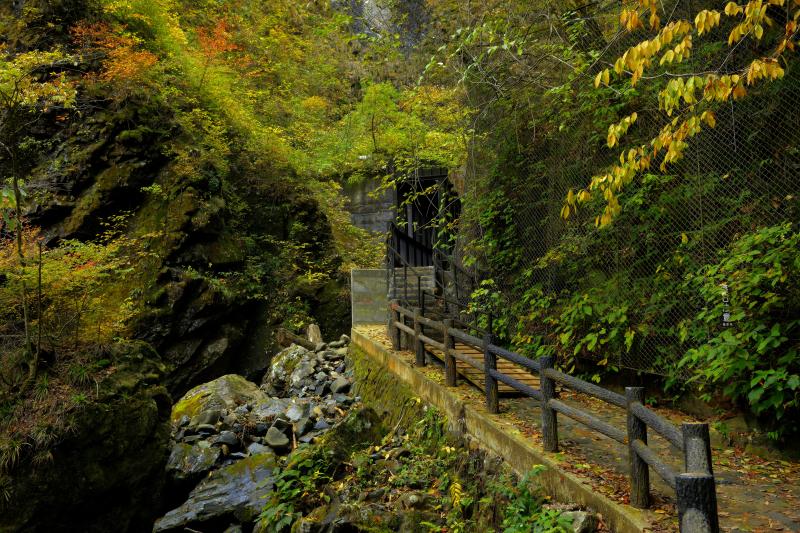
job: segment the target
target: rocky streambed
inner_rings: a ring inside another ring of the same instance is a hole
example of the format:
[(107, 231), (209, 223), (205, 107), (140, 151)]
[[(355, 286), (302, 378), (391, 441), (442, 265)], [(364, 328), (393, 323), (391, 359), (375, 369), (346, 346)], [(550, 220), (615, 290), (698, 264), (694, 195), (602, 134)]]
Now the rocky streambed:
[[(536, 481), (536, 471), (521, 479), (497, 457), (487, 455), (465, 436), (449, 433), (445, 418), (387, 372), (348, 352), (349, 339), (345, 336), (333, 343), (319, 343), (313, 351), (293, 344), (276, 355), (260, 385), (229, 374), (190, 390), (172, 409), (172, 449), (168, 463), (167, 512), (154, 524), (153, 532), (306, 532), (362, 532), (543, 531), (588, 533), (602, 527), (602, 518), (572, 506), (552, 505)], [(359, 390), (368, 397), (364, 403), (358, 395)]]
[(273, 491), (273, 474), (293, 451), (315, 442), (345, 417), (357, 398), (351, 396), (352, 375), (345, 362), (349, 338), (343, 335), (339, 340), (328, 344), (320, 343), (314, 351), (293, 344), (276, 355), (260, 386), (237, 375), (227, 375), (193, 388), (172, 409), (173, 445), (167, 465), (169, 503), (176, 506), (155, 523), (154, 531), (183, 531), (188, 527), (202, 527), (202, 531), (222, 531), (229, 527), (250, 530), (265, 505), (265, 497)]

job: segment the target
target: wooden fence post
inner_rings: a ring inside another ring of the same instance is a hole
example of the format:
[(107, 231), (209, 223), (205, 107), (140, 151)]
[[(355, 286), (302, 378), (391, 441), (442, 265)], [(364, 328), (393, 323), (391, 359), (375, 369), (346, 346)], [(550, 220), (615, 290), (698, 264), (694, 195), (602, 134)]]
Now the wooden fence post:
[(413, 308), (414, 326), (414, 336), (413, 340), (415, 355), (415, 362), (417, 366), (425, 366), (425, 349), (423, 341), (420, 339), (422, 323), (419, 321), (420, 313), (420, 309), (416, 307)]
[(550, 400), (555, 398), (555, 382), (550, 378), (546, 376), (546, 370), (554, 368), (555, 360), (552, 356), (539, 357), (540, 371), (540, 388), (542, 397), (541, 404), (542, 430), (543, 447), (546, 452), (558, 452), (558, 432), (557, 413), (549, 404)]
[(499, 413), (499, 408), (498, 385), (496, 378), (493, 377), (490, 372), (497, 369), (496, 360), (496, 355), (490, 351), (489, 346), (493, 343), (494, 339), (492, 335), (486, 334), (483, 339), (484, 355), (485, 392), (486, 396), (486, 404), (487, 408), (490, 413)]
[(704, 473), (713, 475), (713, 466), (712, 461), (709, 428), (707, 423), (682, 423), (682, 430), (684, 446), (685, 472), (689, 472)]
[(397, 326), (396, 323), (400, 321), (400, 314), (396, 307), (400, 305), (397, 300), (391, 300), (389, 305), (388, 334), (393, 348), (396, 352), (400, 350), (400, 330)]
[(453, 323), (452, 319), (445, 319), (443, 322), (443, 329), (442, 327), (444, 350), (445, 372), (445, 380), (447, 386), (457, 386), (457, 376), (456, 361), (451, 352), (455, 347), (455, 343), (453, 338), (450, 334), (448, 330), (453, 327)]
[(678, 508), (679, 525), (681, 533), (719, 533), (714, 477), (710, 474), (700, 473), (682, 473), (676, 477), (676, 489)]
[(696, 532), (719, 533), (718, 514), (715, 481), (713, 475), (713, 467), (708, 424), (700, 423), (683, 423), (682, 428), (684, 445), (685, 472), (676, 477), (676, 488), (680, 529), (682, 533)]
[(633, 414), (630, 407), (632, 403), (644, 403), (644, 387), (626, 387), (627, 415), (628, 450), (630, 474), (630, 504), (638, 508), (647, 508), (650, 502), (649, 483), (649, 468), (647, 463), (638, 455), (633, 446), (633, 442), (638, 439), (647, 444), (647, 425)]

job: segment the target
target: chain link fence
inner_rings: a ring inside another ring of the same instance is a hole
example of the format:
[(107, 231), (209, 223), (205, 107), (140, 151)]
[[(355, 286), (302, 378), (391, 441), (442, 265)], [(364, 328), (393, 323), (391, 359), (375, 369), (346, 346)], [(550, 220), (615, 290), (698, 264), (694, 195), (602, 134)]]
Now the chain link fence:
[[(608, 230), (594, 228), (595, 210), (583, 209), (566, 221), (559, 216), (568, 190), (585, 188), (591, 177), (613, 163), (619, 151), (605, 147), (605, 132), (588, 123), (593, 114), (576, 114), (563, 122), (560, 128), (539, 134), (524, 162), (530, 177), (502, 187), (503, 193), (512, 207), (519, 261), (513, 275), (493, 276), (506, 301), (519, 300), (520, 290), (538, 283), (548, 295), (562, 297), (601, 290), (607, 304), (624, 306), (630, 323), (636, 325), (639, 337), (631, 350), (608, 354), (609, 364), (656, 374), (687, 376), (686, 370), (676, 370), (676, 364), (688, 348), (676, 338), (676, 326), (697, 313), (698, 301), (676, 296), (671, 299), (653, 298), (651, 283), (658, 277), (685, 275), (687, 266), (675, 264), (676, 253), (688, 254), (692, 270), (715, 261), (731, 242), (746, 232), (787, 221), (797, 222), (800, 181), (800, 69), (794, 60), (783, 79), (753, 87), (745, 99), (716, 108), (716, 128), (706, 130), (690, 141), (685, 158), (662, 173), (654, 167), (650, 176), (640, 176), (623, 192), (623, 212)], [(764, 51), (742, 46), (732, 52), (726, 47), (718, 51), (698, 49), (685, 69), (706, 72), (712, 63), (720, 74), (737, 72)], [(667, 120), (659, 110), (656, 91), (642, 92), (635, 105), (640, 119), (622, 146), (634, 146), (655, 137)], [(625, 36), (607, 47), (599, 62), (610, 65), (628, 46), (645, 38), (645, 34)], [(481, 228), (464, 227), (463, 235), (475, 237)], [(687, 4), (678, 5), (687, 12), (673, 14), (687, 16), (697, 10)], [(539, 325), (548, 333), (553, 334), (553, 323)], [(528, 269), (531, 276), (520, 283), (520, 273)], [(615, 8), (600, 17), (619, 16)], [(736, 327), (725, 323), (725, 317), (720, 317), (720, 327)], [(715, 39), (725, 43), (722, 29)], [(592, 84), (586, 76), (576, 83)], [(586, 238), (599, 231), (603, 238)], [(730, 295), (731, 305), (736, 306), (736, 295)], [(566, 260), (551, 260), (566, 255)]]

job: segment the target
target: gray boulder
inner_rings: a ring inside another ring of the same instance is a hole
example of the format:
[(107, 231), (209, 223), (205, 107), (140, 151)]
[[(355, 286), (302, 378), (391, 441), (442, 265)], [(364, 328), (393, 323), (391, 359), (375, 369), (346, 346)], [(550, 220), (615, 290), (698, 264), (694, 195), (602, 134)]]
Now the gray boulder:
[(591, 533), (595, 532), (599, 525), (599, 520), (596, 514), (584, 511), (571, 511), (563, 513), (563, 516), (572, 520), (572, 530), (576, 533)]
[(310, 416), (311, 410), (311, 405), (307, 403), (292, 403), (287, 409), (285, 413), (286, 417), (292, 422), (296, 422), (302, 418)]
[(271, 427), (267, 432), (264, 438), (264, 442), (273, 449), (280, 450), (284, 450), (289, 447), (290, 439), (281, 431), (275, 427)]
[(300, 387), (304, 379), (311, 377), (316, 371), (317, 363), (316, 358), (311, 359), (303, 359), (292, 372), (289, 379), (289, 383), (291, 387)]
[(259, 454), (244, 459), (214, 472), (200, 483), (190, 494), (186, 502), (155, 522), (153, 532), (181, 531), (190, 526), (198, 526), (204, 523), (228, 517), (234, 518), (241, 523), (254, 522), (264, 505), (264, 498), (272, 492), (274, 484), (272, 476), (277, 467), (276, 458), (270, 454)]
[(315, 357), (310, 351), (298, 345), (293, 344), (276, 354), (272, 360), (270, 368), (263, 378), (261, 386), (263, 390), (274, 396), (285, 396), (288, 383), (289, 377), (300, 362), (304, 359), (309, 359)]
[(255, 404), (266, 401), (268, 397), (253, 383), (238, 375), (226, 375), (219, 378), (191, 389), (173, 406), (171, 416), (173, 423), (178, 423), (185, 415), (190, 417), (199, 425), (198, 418), (207, 417), (207, 425), (215, 425), (222, 414), (223, 409), (233, 410), (240, 405), (247, 403)]
[(349, 391), (351, 385), (349, 381), (345, 378), (340, 376), (331, 383), (330, 388), (331, 392), (335, 394), (343, 394)]
[(250, 444), (247, 448), (248, 453), (251, 455), (257, 455), (267, 453), (275, 455), (272, 449), (259, 443), (254, 443)]
[(296, 435), (301, 436), (305, 434), (309, 431), (314, 427), (314, 424), (309, 417), (305, 417), (300, 419), (293, 424), (294, 432)]
[(323, 342), (323, 339), (321, 331), (318, 325), (314, 324), (310, 324), (307, 329), (307, 337), (310, 342), (314, 344), (318, 344)]
[(271, 421), (286, 411), (290, 404), (290, 400), (281, 398), (272, 398), (256, 405), (250, 414), (250, 417), (260, 422), (267, 421)]
[(178, 443), (173, 448), (167, 463), (166, 469), (169, 475), (174, 479), (180, 481), (198, 479), (213, 468), (220, 455), (220, 450), (206, 445), (196, 444), (192, 445), (183, 443)]

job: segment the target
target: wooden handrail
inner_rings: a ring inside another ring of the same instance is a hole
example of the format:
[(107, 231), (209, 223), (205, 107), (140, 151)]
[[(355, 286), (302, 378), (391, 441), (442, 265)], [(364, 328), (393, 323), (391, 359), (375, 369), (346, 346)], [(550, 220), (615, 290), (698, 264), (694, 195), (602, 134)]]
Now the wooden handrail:
[[(400, 332), (410, 335), (416, 354), (416, 364), (425, 365), (426, 345), (442, 351), (446, 366), (453, 375), (446, 378), (447, 386), (456, 385), (454, 364), (448, 362), (450, 358), (464, 362), (484, 373), (487, 408), (492, 412), (498, 412), (497, 382), (502, 382), (517, 391), (541, 402), (543, 443), (546, 451), (558, 451), (557, 413), (567, 416), (585, 426), (628, 447), (631, 463), (631, 505), (647, 507), (650, 500), (649, 468), (655, 470), (678, 494), (678, 508), (696, 510), (708, 518), (707, 523), (718, 525), (711, 528), (712, 533), (719, 533), (715, 487), (711, 465), (711, 451), (707, 424), (684, 424), (681, 430), (665, 418), (644, 406), (643, 388), (627, 387), (625, 396), (559, 371), (553, 368), (554, 358), (546, 357), (537, 361), (496, 345), (493, 337), (487, 334), (482, 340), (454, 327), (452, 319), (442, 322), (423, 316), (420, 309), (408, 309), (393, 300), (389, 306), (389, 336), (394, 347), (399, 347)], [(627, 429), (620, 429), (592, 414), (567, 404), (556, 398), (554, 387), (556, 383), (580, 393), (589, 395), (626, 410), (628, 416)], [(678, 473), (658, 456), (647, 444), (647, 430), (649, 426), (686, 455), (684, 473)], [(531, 371), (538, 371), (540, 376), (540, 389), (536, 389), (496, 369), (496, 357), (501, 357)], [(485, 352), (483, 363), (455, 349), (456, 340)], [(443, 334), (442, 343), (423, 333), (423, 325)], [(404, 323), (405, 318), (413, 318), (415, 327), (410, 327)]]

